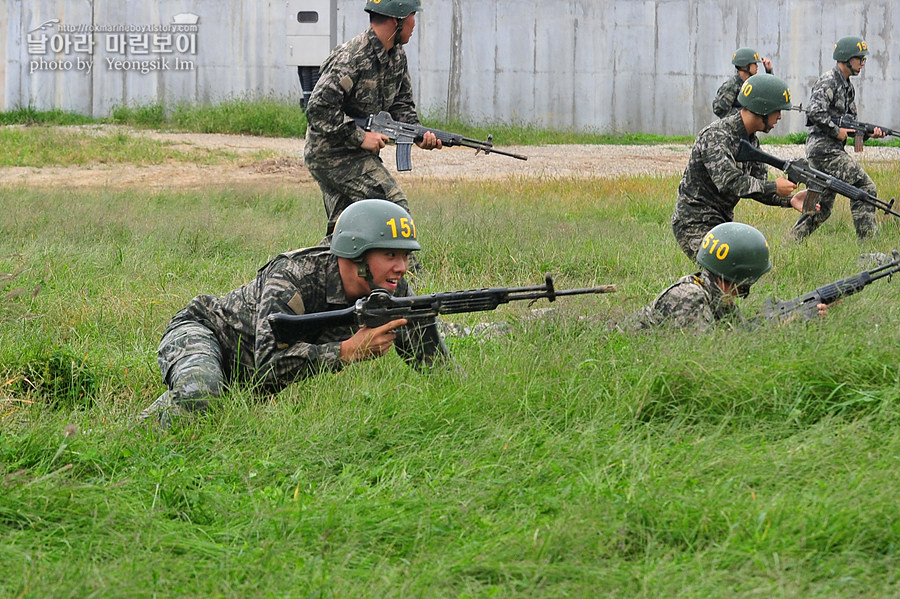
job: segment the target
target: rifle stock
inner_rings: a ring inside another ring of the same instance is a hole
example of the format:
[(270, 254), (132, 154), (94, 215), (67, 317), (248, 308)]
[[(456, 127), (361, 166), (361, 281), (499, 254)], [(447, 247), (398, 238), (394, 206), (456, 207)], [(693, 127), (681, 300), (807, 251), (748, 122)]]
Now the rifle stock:
[(341, 326), (359, 326), (376, 327), (401, 318), (412, 322), (432, 319), (439, 315), (493, 310), (501, 304), (513, 301), (547, 299), (552, 302), (559, 296), (616, 292), (616, 285), (607, 285), (578, 289), (555, 290), (551, 274), (546, 274), (544, 285), (513, 288), (488, 288), (463, 291), (454, 291), (417, 296), (395, 297), (383, 290), (377, 290), (365, 297), (357, 300), (353, 306), (336, 311), (294, 315), (279, 313), (268, 317), (277, 341), (281, 343), (293, 343), (305, 338), (313, 337), (324, 329)]
[[(865, 202), (886, 213), (900, 218), (900, 213), (893, 210), (894, 198), (887, 202), (828, 174), (810, 167), (805, 159), (783, 160), (762, 151), (754, 147), (746, 140), (741, 140), (735, 158), (738, 162), (752, 161), (763, 162), (782, 170), (788, 179), (797, 184), (804, 183), (809, 190), (803, 209), (804, 214), (811, 214), (815, 212), (815, 204), (819, 194), (827, 189), (851, 199)], [(808, 198), (811, 191), (814, 195), (812, 199)]]
[(818, 304), (830, 305), (843, 297), (857, 293), (874, 281), (886, 277), (890, 277), (895, 273), (900, 271), (900, 253), (895, 248), (892, 252), (892, 260), (881, 266), (834, 282), (818, 288), (806, 294), (788, 301), (778, 301), (771, 298), (765, 302), (762, 315), (770, 319), (789, 320), (798, 316), (809, 319), (818, 315)]

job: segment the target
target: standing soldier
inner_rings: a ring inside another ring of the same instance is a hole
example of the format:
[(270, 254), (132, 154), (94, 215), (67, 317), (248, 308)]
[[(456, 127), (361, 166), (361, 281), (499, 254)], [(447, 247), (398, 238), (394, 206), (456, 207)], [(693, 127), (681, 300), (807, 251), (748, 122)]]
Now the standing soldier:
[[(368, 0), (365, 9), (370, 15), (370, 25), (367, 30), (334, 50), (322, 64), (320, 75), (306, 109), (308, 124), (304, 154), (304, 162), (321, 189), (328, 222), (326, 234), (331, 234), (339, 214), (354, 202), (368, 198), (379, 198), (391, 201), (410, 211), (407, 198), (394, 178), (384, 166), (378, 154), (387, 144), (388, 138), (382, 134), (364, 131), (354, 119), (387, 110), (396, 121), (413, 124), (420, 124), (413, 100), (407, 60), (403, 45), (409, 41), (416, 23), (416, 12), (422, 9), (419, 0)], [(417, 145), (424, 149), (439, 149), (443, 146), (433, 133), (427, 132)]]
[(741, 107), (738, 98), (739, 92), (744, 82), (750, 77), (757, 74), (759, 61), (763, 63), (766, 73), (773, 74), (772, 62), (767, 58), (761, 58), (755, 49), (744, 47), (735, 51), (732, 62), (736, 70), (735, 74), (721, 85), (712, 104), (713, 112), (721, 118), (740, 111)]
[[(849, 36), (839, 39), (832, 54), (837, 63), (833, 69), (822, 74), (814, 85), (806, 111), (807, 115), (808, 136), (806, 144), (806, 153), (810, 166), (874, 195), (878, 192), (874, 183), (858, 162), (845, 151), (845, 144), (850, 130), (838, 127), (831, 119), (847, 115), (857, 118), (854, 87), (850, 80), (851, 76), (859, 75), (865, 62), (868, 50), (866, 42), (860, 37)], [(811, 215), (802, 215), (792, 229), (792, 235), (799, 240), (811, 234), (830, 216), (835, 200), (835, 192), (826, 189), (819, 198), (820, 211)], [(862, 241), (876, 232), (875, 207), (869, 203), (850, 199), (850, 209), (858, 239)], [(871, 137), (884, 137), (883, 131), (876, 127)]]
[(755, 147), (760, 147), (756, 132), (769, 132), (781, 118), (781, 111), (791, 109), (790, 93), (785, 83), (774, 75), (758, 74), (748, 78), (739, 92), (740, 112), (715, 121), (700, 132), (692, 149), (690, 159), (678, 188), (678, 196), (672, 219), (673, 233), (683, 252), (694, 261), (701, 241), (709, 230), (719, 224), (732, 221), (734, 217), (734, 208), (741, 198), (751, 198), (763, 204), (801, 210), (806, 191), (790, 196), (796, 185), (784, 177), (769, 182), (766, 165), (756, 162), (736, 162), (735, 157), (741, 140), (747, 140)]

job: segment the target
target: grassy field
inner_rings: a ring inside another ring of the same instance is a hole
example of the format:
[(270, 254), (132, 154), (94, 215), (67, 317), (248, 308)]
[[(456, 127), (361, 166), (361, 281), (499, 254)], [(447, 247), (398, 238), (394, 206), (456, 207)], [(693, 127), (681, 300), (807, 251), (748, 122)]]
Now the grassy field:
[[(607, 326), (638, 309), (692, 266), (675, 245), (668, 224), (678, 179), (641, 177), (613, 180), (511, 179), (485, 183), (404, 181), (422, 241), (423, 291), (538, 284), (544, 272), (554, 272), (559, 288), (617, 283), (618, 294), (560, 299), (553, 317), (530, 321), (522, 304), (448, 320), (464, 323), (501, 319), (513, 324), (510, 336), (449, 339), (456, 366), (428, 374), (416, 373), (394, 355), (295, 384), (273, 397), (234, 387), (204, 418), (183, 422), (170, 433), (131, 426), (134, 416), (163, 390), (155, 362), (156, 344), (170, 317), (198, 293), (223, 293), (250, 280), (259, 266), (281, 251), (317, 242), (324, 224), (319, 192), (314, 184), (295, 187), (216, 187), (199, 192), (0, 188), (0, 339), (0, 597), (849, 597), (898, 596), (900, 431), (900, 287), (885, 279), (834, 307), (823, 321), (694, 335), (668, 331), (626, 336)], [(855, 239), (846, 200), (839, 197), (834, 217), (802, 246), (785, 240), (794, 213), (742, 201), (736, 219), (756, 225), (769, 238), (775, 267), (741, 304), (750, 316), (772, 295), (785, 299), (860, 271), (859, 254), (900, 248), (900, 220), (884, 221), (878, 238), (860, 247)], [(900, 164), (870, 169), (883, 196), (900, 194)], [(128, 160), (118, 148), (108, 161)], [(51, 153), (48, 164), (67, 163)]]

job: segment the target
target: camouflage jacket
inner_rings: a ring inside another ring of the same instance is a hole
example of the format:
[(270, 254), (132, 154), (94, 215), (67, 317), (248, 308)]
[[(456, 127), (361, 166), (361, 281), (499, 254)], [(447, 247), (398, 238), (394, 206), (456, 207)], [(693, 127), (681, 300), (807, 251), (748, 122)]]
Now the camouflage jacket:
[(740, 114), (738, 113), (713, 122), (700, 132), (693, 146), (689, 160), (678, 188), (674, 219), (695, 222), (733, 222), (734, 208), (741, 198), (750, 198), (767, 205), (785, 206), (785, 202), (776, 194), (776, 182), (767, 180), (767, 168), (763, 163), (755, 162), (737, 163), (734, 157), (738, 149), (740, 140), (747, 140), (755, 147), (759, 147), (759, 142), (755, 135), (748, 136)]
[(832, 70), (822, 74), (813, 86), (806, 109), (808, 132), (806, 147), (807, 157), (821, 151), (842, 149), (846, 142), (838, 139), (840, 128), (831, 121), (832, 117), (840, 117), (847, 114), (857, 117), (857, 110), (855, 100), (855, 89), (849, 77), (845, 77), (836, 65)]
[(744, 321), (739, 309), (732, 303), (723, 306), (723, 294), (709, 271), (704, 270), (681, 278), (661, 293), (650, 305), (643, 308), (627, 322), (623, 329), (628, 330), (637, 330), (661, 327), (668, 327), (693, 330), (702, 332), (722, 321), (739, 323)]
[(387, 50), (371, 28), (336, 48), (322, 64), (320, 76), (307, 105), (306, 114), (308, 123), (304, 155), (304, 161), (309, 168), (328, 168), (339, 167), (371, 153), (361, 148), (366, 132), (353, 121), (384, 110), (389, 112), (396, 121), (420, 125), (413, 99), (406, 55), (401, 44)]
[(718, 90), (712, 105), (713, 111), (717, 117), (723, 118), (736, 112), (740, 112), (741, 106), (738, 101), (738, 95), (743, 83), (739, 73), (736, 72), (733, 76), (723, 83)]
[[(351, 305), (344, 292), (336, 257), (324, 246), (291, 251), (277, 256), (259, 270), (253, 281), (221, 297), (206, 295), (197, 296), (173, 318), (170, 327), (186, 321), (198, 322), (214, 332), (221, 346), (227, 372), (260, 382), (268, 390), (277, 390), (297, 380), (324, 370), (341, 370), (340, 344), (359, 330), (357, 326), (343, 326), (323, 330), (291, 345), (277, 344), (267, 317), (275, 313), (300, 314), (342, 309)], [(425, 361), (413, 339), (417, 328), (410, 324), (401, 329), (394, 346), (407, 361), (420, 363)], [(412, 295), (405, 280), (397, 287), (396, 296)]]

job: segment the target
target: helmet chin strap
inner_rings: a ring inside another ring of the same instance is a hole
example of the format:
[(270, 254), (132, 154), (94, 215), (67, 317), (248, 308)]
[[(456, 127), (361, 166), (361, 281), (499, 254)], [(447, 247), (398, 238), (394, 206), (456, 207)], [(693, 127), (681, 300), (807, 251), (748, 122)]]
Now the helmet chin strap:
[(396, 30), (394, 34), (394, 44), (398, 46), (402, 46), (403, 44), (400, 34), (402, 30), (404, 21), (405, 21), (405, 17), (403, 18), (397, 18), (397, 26)]
[(775, 126), (769, 124), (768, 115), (757, 115), (762, 121), (763, 125), (762, 132), (765, 133), (769, 133)]
[(361, 257), (353, 261), (357, 264), (357, 272), (358, 276), (366, 281), (369, 287), (371, 292), (377, 289), (384, 289), (384, 288), (375, 284), (373, 275), (367, 263)]

